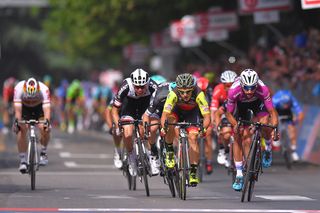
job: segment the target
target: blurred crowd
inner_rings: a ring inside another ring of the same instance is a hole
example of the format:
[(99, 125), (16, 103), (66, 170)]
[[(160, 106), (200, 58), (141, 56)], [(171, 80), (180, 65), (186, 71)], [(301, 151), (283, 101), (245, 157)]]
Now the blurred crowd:
[(189, 64), (184, 68), (189, 72), (195, 73), (195, 75), (202, 75), (207, 72), (214, 72), (217, 80), (221, 73), (226, 69), (230, 69), (235, 71), (239, 74), (244, 68), (251, 67), (255, 69), (259, 74), (261, 79), (269, 85), (274, 90), (283, 88), (292, 90), (298, 97), (301, 101), (312, 104), (319, 103), (320, 91), (320, 30), (311, 27), (310, 29), (294, 34), (277, 38), (276, 41), (269, 42), (267, 38), (262, 37), (248, 49), (247, 57), (243, 57), (235, 58), (228, 56), (220, 58), (210, 65)]

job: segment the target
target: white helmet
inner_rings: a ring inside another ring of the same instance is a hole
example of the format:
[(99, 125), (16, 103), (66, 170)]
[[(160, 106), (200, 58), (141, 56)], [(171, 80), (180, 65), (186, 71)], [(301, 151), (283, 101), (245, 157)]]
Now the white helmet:
[(235, 80), (237, 76), (237, 75), (234, 71), (228, 70), (224, 71), (221, 75), (220, 80), (222, 83), (233, 83)]
[(245, 69), (240, 75), (240, 81), (242, 86), (253, 86), (257, 85), (259, 78), (257, 72), (252, 69)]
[(25, 90), (28, 96), (31, 97), (35, 96), (39, 89), (39, 86), (37, 80), (34, 78), (30, 78), (26, 81), (25, 82)]
[(142, 69), (139, 68), (137, 69), (131, 73), (131, 78), (133, 85), (138, 86), (142, 86), (146, 85), (149, 81), (149, 74), (145, 71)]

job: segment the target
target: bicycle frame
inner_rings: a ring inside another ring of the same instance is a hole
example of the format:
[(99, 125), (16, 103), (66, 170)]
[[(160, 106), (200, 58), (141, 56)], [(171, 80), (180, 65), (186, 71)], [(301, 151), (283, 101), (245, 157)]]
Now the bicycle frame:
[(37, 146), (38, 142), (36, 131), (36, 125), (39, 124), (43, 124), (47, 122), (44, 120), (37, 120), (31, 119), (29, 120), (22, 120), (17, 122), (20, 124), (24, 124), (28, 125), (28, 141), (27, 160), (27, 166), (28, 174), (30, 175), (31, 179), (31, 190), (35, 190), (36, 175), (36, 171), (38, 171), (39, 167), (39, 160), (40, 158), (38, 148)]
[(240, 124), (250, 125), (254, 127), (254, 132), (253, 137), (248, 156), (245, 156), (246, 160), (246, 173), (242, 190), (241, 202), (243, 202), (247, 191), (248, 189), (248, 196), (246, 200), (251, 201), (255, 183), (258, 179), (258, 175), (263, 172), (262, 169), (262, 162), (261, 137), (261, 129), (264, 127), (272, 128), (276, 130), (275, 134), (277, 134), (277, 128), (273, 126), (265, 124), (263, 124), (259, 122), (255, 122), (240, 120), (239, 123)]
[(133, 147), (134, 145), (134, 151), (136, 152), (137, 160), (137, 164), (138, 174), (140, 181), (141, 182), (142, 182), (142, 178), (144, 179), (144, 183), (146, 192), (147, 197), (148, 196), (150, 195), (147, 175), (151, 176), (150, 167), (148, 158), (144, 143), (141, 137), (139, 130), (139, 125), (143, 122), (140, 120), (136, 119), (132, 121), (121, 121), (119, 122), (119, 126), (130, 125), (134, 125), (134, 142)]

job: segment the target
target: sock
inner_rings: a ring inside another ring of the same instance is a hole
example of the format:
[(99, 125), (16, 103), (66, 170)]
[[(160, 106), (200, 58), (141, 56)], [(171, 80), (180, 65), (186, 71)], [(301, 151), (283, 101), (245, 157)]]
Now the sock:
[(19, 153), (20, 162), (26, 162), (26, 153)]
[(151, 145), (151, 155), (156, 156), (158, 155), (158, 150), (156, 144), (156, 143), (152, 144)]
[(292, 151), (296, 151), (296, 145), (291, 145), (291, 147)]
[(173, 145), (174, 144), (171, 144), (165, 143), (166, 147), (166, 151), (170, 152), (174, 152)]
[(115, 147), (114, 150), (116, 154), (120, 155), (121, 152), (121, 148), (119, 147)]
[(197, 165), (195, 164), (191, 164), (190, 167), (191, 167), (190, 172), (192, 173), (196, 173), (197, 171)]
[(47, 151), (47, 147), (42, 145), (41, 146), (41, 153), (46, 153)]
[(242, 169), (243, 171), (243, 165), (242, 161), (237, 162), (236, 160), (235, 163), (237, 173), (236, 176), (238, 177), (239, 176), (243, 176)]
[(272, 141), (270, 140), (265, 139), (266, 149), (267, 151), (271, 151), (272, 149)]

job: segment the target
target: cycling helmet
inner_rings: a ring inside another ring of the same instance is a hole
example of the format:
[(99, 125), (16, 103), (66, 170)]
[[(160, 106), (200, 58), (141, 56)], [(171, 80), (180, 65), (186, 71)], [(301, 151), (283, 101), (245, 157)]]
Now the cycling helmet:
[(220, 79), (221, 83), (233, 83), (235, 80), (237, 76), (237, 74), (233, 71), (229, 70), (225, 70), (227, 71), (224, 71), (221, 75)]
[(38, 91), (39, 87), (37, 80), (34, 78), (30, 78), (26, 81), (25, 86), (27, 95), (31, 97), (35, 95)]
[(195, 86), (195, 81), (194, 77), (191, 74), (187, 73), (183, 73), (185, 74), (181, 74), (177, 76), (176, 81), (177, 88), (190, 88)]
[(176, 82), (170, 82), (169, 85), (169, 89), (170, 91), (174, 89), (175, 87), (176, 89), (177, 84), (176, 86)]
[(167, 80), (167, 79), (160, 75), (154, 75), (150, 77), (150, 78), (158, 84), (160, 84), (168, 81)]
[(146, 85), (149, 81), (150, 80), (149, 75), (147, 72), (142, 69), (139, 68), (137, 69), (131, 73), (131, 78), (133, 85), (138, 86), (142, 86)]
[(204, 77), (199, 77), (197, 80), (197, 86), (203, 91), (204, 91), (208, 88), (209, 82), (209, 80)]
[(242, 86), (256, 86), (258, 82), (259, 78), (257, 72), (252, 69), (245, 69), (240, 75), (240, 81)]

